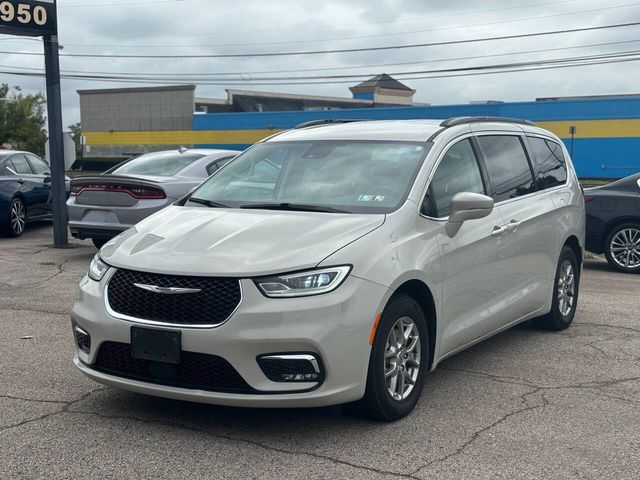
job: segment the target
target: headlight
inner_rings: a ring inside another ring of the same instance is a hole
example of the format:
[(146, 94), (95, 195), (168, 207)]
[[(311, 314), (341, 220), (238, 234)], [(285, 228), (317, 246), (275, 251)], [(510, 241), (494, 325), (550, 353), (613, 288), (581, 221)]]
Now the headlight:
[(99, 282), (103, 277), (109, 268), (109, 266), (101, 260), (98, 252), (93, 258), (91, 262), (89, 267), (88, 276), (92, 279)]
[(323, 294), (334, 290), (341, 284), (348, 274), (351, 268), (350, 266), (341, 266), (277, 276), (262, 277), (254, 280), (256, 284), (266, 297), (292, 297)]

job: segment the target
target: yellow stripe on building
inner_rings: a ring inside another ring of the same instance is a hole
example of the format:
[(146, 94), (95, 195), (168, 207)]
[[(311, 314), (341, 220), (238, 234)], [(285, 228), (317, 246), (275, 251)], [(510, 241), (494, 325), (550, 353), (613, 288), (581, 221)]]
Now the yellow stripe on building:
[(86, 145), (148, 145), (213, 144), (251, 144), (261, 140), (279, 131), (271, 129), (261, 130), (222, 130), (200, 131), (187, 130), (177, 131), (124, 131), (102, 132), (82, 132)]
[(571, 138), (569, 131), (571, 126), (576, 126), (576, 131), (575, 138), (607, 138), (640, 137), (640, 119), (617, 119), (615, 120), (586, 120), (564, 121), (548, 121), (536, 122), (536, 126), (549, 130), (561, 138)]
[[(192, 130), (172, 131), (123, 131), (101, 132), (83, 132), (87, 145), (165, 145), (218, 144), (252, 144), (280, 131), (276, 129), (246, 129), (242, 130), (216, 130), (196, 131)], [(611, 120), (537, 121), (536, 125), (551, 131), (561, 138), (570, 138), (569, 130), (571, 126), (576, 126), (575, 138), (613, 138), (640, 137), (640, 119), (615, 119)]]

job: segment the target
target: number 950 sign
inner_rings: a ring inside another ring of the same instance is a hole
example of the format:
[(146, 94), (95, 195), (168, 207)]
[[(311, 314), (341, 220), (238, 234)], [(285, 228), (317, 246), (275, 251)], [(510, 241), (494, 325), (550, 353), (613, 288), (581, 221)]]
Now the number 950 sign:
[(56, 10), (55, 0), (0, 0), (0, 33), (5, 33), (34, 36), (47, 35), (53, 35), (57, 34)]

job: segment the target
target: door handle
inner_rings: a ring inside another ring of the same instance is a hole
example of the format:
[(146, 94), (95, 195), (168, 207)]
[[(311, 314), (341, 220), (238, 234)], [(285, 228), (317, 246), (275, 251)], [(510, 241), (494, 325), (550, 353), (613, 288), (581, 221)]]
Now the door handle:
[(499, 237), (507, 231), (507, 227), (505, 226), (494, 226), (492, 231), (491, 232), (491, 236), (494, 237)]
[(507, 231), (511, 232), (515, 232), (517, 231), (520, 224), (521, 223), (515, 220), (511, 220), (511, 222), (504, 226), (506, 227)]

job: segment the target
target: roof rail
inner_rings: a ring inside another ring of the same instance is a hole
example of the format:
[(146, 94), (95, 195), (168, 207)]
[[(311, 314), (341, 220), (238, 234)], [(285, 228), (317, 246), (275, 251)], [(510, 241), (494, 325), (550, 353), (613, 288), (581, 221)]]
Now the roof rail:
[(524, 119), (494, 116), (467, 116), (463, 117), (453, 117), (445, 120), (440, 123), (440, 126), (447, 127), (472, 123), (484, 123), (488, 122), (501, 123), (511, 123), (529, 125), (536, 125), (532, 122)]
[(365, 121), (361, 119), (324, 119), (320, 120), (315, 120), (304, 122), (294, 127), (294, 129), (299, 129), (303, 128), (333, 124), (349, 123), (363, 121)]

